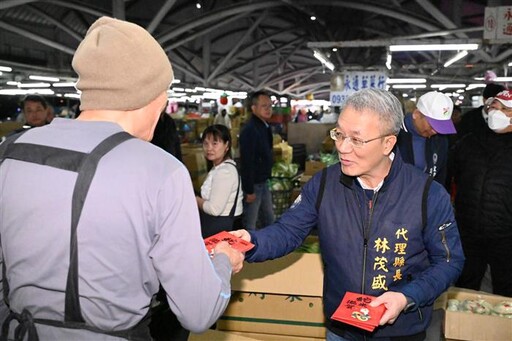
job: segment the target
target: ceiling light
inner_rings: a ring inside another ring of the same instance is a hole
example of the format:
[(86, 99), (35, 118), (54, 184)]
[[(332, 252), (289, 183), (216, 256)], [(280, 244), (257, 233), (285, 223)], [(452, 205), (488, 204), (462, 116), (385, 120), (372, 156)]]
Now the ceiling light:
[(202, 7), (201, 3), (199, 2), (196, 3), (196, 8), (199, 9), (203, 8)]
[(332, 47), (332, 51), (335, 52), (338, 50), (335, 46), (333, 49)]
[(29, 79), (34, 80), (46, 81), (53, 82), (58, 82), (61, 80), (58, 78), (54, 77), (50, 77), (34, 75), (30, 75), (29, 78)]
[(421, 89), (426, 88), (426, 85), (424, 84), (398, 84), (391, 86), (395, 89)]
[(18, 86), (19, 82), (13, 81), (7, 81), (6, 84), (12, 86)]
[(393, 52), (404, 51), (441, 51), (456, 50), (454, 51), (461, 50), (474, 50), (478, 49), (478, 44), (420, 44), (416, 45), (392, 45), (388, 48)]
[(332, 71), (334, 70), (334, 64), (327, 59), (320, 51), (314, 50), (314, 57), (320, 61), (323, 65)]
[(424, 78), (388, 78), (386, 82), (388, 83), (386, 84), (401, 84), (405, 83), (409, 84), (426, 83), (426, 79)]
[(496, 77), (494, 80), (494, 82), (508, 82), (512, 81), (512, 77)]
[(49, 83), (41, 82), (39, 83), (18, 83), (18, 87), (21, 88), (41, 88), (50, 87), (50, 85)]
[(316, 16), (311, 16), (310, 19), (311, 21), (315, 21), (316, 20)]
[(444, 63), (443, 67), (447, 67), (451, 65), (464, 57), (468, 55), (468, 51), (466, 50), (464, 50), (458, 53), (453, 57)]
[[(512, 66), (512, 62), (510, 62), (509, 61), (508, 66)], [(1, 70), (1, 66), (0, 68)]]
[(0, 70), (0, 76), (3, 74)]
[(467, 86), (464, 84), (433, 84), (432, 83), (431, 88), (438, 88), (439, 90), (443, 90), (449, 88), (464, 88)]
[(392, 66), (391, 68), (392, 58), (392, 54), (388, 51), (387, 53), (385, 67), (386, 65), (387, 69), (391, 70)]
[(75, 87), (76, 83), (74, 82), (60, 82), (58, 83), (53, 83), (52, 86), (55, 87)]
[(468, 87), (467, 85), (466, 90), (471, 90), (477, 88), (482, 88), (486, 87), (486, 84), (482, 83), (471, 83), (473, 84), (468, 84)]
[(4, 66), (0, 66), (0, 71), (7, 72), (11, 72), (12, 70), (12, 68), (10, 67)]
[(173, 79), (172, 84), (176, 84), (181, 83), (181, 80), (179, 79)]

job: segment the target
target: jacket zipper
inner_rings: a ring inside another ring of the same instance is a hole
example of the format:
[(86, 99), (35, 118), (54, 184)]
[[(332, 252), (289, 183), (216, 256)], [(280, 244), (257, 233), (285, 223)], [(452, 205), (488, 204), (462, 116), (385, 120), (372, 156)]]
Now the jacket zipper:
[(447, 258), (447, 262), (450, 262), (450, 252), (449, 247), (448, 247), (446, 238), (445, 229), (449, 227), (452, 224), (450, 223), (446, 223), (439, 226), (438, 230), (441, 232), (442, 240), (441, 240), (444, 247), (446, 251)]
[[(365, 273), (367, 257), (368, 249), (368, 237), (373, 215), (373, 211), (375, 204), (377, 200), (378, 192), (374, 193), (372, 199), (368, 201), (368, 208), (369, 212), (368, 221), (367, 225), (363, 227), (363, 236), (364, 240), (363, 247), (363, 263), (362, 274), (361, 293), (365, 295), (365, 287), (366, 271)], [(367, 195), (364, 192), (363, 195)]]

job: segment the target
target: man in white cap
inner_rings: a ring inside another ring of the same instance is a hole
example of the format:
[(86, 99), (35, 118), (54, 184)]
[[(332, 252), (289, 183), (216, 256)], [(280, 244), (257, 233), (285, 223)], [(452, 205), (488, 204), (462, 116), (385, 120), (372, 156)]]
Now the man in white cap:
[(455, 210), (466, 260), (462, 273), (456, 285), (461, 287), (479, 290), (487, 267), (490, 267), (492, 282), (492, 293), (512, 298), (512, 216), (512, 91), (506, 90), (496, 95), (490, 105), (488, 114), (487, 129), (481, 129), (469, 133), (456, 144), (453, 155), (454, 173), (457, 189), (455, 200)]
[[(173, 79), (172, 67), (166, 54), (156, 40), (141, 26), (103, 16), (91, 26), (75, 53), (72, 64), (79, 77), (77, 87), (81, 92), (81, 114), (77, 120), (56, 119), (46, 126), (29, 130), (6, 140), (0, 147), (0, 182), (2, 186), (0, 201), (0, 235), (4, 266), (3, 282), (11, 313), (2, 330), (2, 337), (12, 336), (15, 331), (20, 340), (27, 336), (29, 340), (149, 340), (148, 313), (152, 296), (158, 291), (160, 282), (165, 290), (170, 307), (184, 327), (194, 332), (202, 332), (209, 328), (223, 312), (229, 302), (231, 273), (240, 271), (244, 257), (224, 242), (219, 243), (212, 256), (208, 254), (201, 236), (199, 216), (190, 177), (185, 167), (171, 155), (149, 143), (158, 119), (167, 101), (167, 91)], [(48, 197), (57, 205), (48, 206)]]
[(411, 113), (405, 116), (403, 126), (399, 134), (398, 141), (398, 147), (401, 155), (404, 162), (412, 164), (431, 176), (445, 187), (446, 182), (448, 151), (449, 140), (445, 134), (455, 134), (456, 130), (451, 118), (453, 107), (453, 102), (449, 97), (439, 92), (433, 91), (425, 94), (420, 97), (417, 102), (416, 109)]

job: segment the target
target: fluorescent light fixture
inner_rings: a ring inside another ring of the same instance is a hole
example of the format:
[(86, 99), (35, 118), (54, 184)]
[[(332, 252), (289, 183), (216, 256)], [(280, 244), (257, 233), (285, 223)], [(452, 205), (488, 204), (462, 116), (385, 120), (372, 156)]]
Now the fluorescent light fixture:
[(53, 77), (41, 76), (35, 75), (31, 75), (30, 74), (29, 79), (34, 80), (44, 81), (53, 82), (59, 82), (60, 80), (59, 78)]
[(512, 81), (512, 77), (496, 77), (494, 80), (494, 82), (508, 82)]
[(0, 72), (0, 76), (3, 74), (1, 70)]
[(443, 67), (447, 67), (458, 61), (464, 57), (468, 55), (468, 51), (466, 50), (464, 50), (458, 53), (453, 57), (444, 63)]
[[(508, 66), (512, 66), (512, 62), (510, 62), (509, 61)], [(0, 68), (1, 68), (1, 67), (0, 66)]]
[(80, 94), (74, 93), (68, 93), (64, 94), (64, 97), (73, 98), (79, 99), (80, 98)]
[(332, 51), (335, 52), (338, 50), (335, 46), (333, 49), (332, 47)]
[(196, 3), (196, 8), (199, 9), (203, 8), (202, 7), (201, 3), (199, 2)]
[(482, 88), (486, 87), (486, 84), (480, 83), (471, 83), (473, 84), (468, 84), (468, 87), (467, 85), (466, 90), (471, 90), (477, 88)]
[(177, 87), (173, 87), (172, 90), (180, 92), (184, 92), (186, 90), (183, 88)]
[(315, 17), (314, 15), (310, 17), (311, 22), (312, 21), (315, 21), (316, 19), (316, 15)]
[(200, 91), (204, 91), (207, 89), (203, 87), (195, 87), (195, 90)]
[(386, 82), (388, 84), (411, 84), (426, 83), (426, 79), (424, 78), (388, 78)]
[(455, 91), (460, 94), (460, 93), (464, 93), (466, 91), (463, 89), (459, 89)]
[(322, 53), (316, 50), (314, 52), (314, 57), (319, 60), (322, 64), (330, 70), (333, 71), (334, 69), (334, 64), (327, 59)]
[(387, 69), (391, 70), (392, 66), (392, 54), (389, 52), (387, 52), (386, 61), (385, 65), (387, 68)]
[(395, 89), (421, 89), (426, 88), (426, 85), (424, 84), (398, 84), (391, 86)]
[(19, 82), (13, 81), (7, 81), (6, 84), (12, 86), (18, 86)]
[(439, 90), (443, 90), (449, 88), (464, 88), (467, 86), (464, 84), (433, 84), (432, 83), (431, 88), (438, 88)]
[(478, 49), (478, 44), (419, 44), (417, 45), (391, 45), (389, 48), (391, 52), (410, 51), (440, 51), (474, 50)]
[(57, 83), (53, 83), (52, 86), (55, 87), (75, 87), (76, 83), (74, 82), (59, 82)]
[(18, 87), (21, 88), (43, 88), (50, 87), (50, 84), (45, 82), (42, 82), (38, 83), (18, 83)]
[(0, 66), (0, 71), (7, 72), (11, 72), (12, 70), (12, 68), (10, 67), (4, 66)]
[(176, 84), (181, 83), (181, 80), (179, 79), (173, 79), (172, 84)]

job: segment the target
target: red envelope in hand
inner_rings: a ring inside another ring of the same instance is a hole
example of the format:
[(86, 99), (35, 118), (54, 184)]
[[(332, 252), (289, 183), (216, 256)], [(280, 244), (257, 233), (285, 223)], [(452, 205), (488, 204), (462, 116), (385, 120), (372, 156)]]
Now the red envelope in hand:
[(379, 322), (386, 309), (382, 304), (376, 307), (371, 307), (370, 304), (375, 297), (367, 295), (350, 292), (346, 292), (345, 296), (344, 296), (340, 305), (331, 317), (331, 319), (346, 323), (371, 332), (379, 325)]
[(228, 242), (231, 247), (241, 252), (245, 252), (253, 248), (254, 244), (237, 237), (230, 233), (226, 231), (221, 232), (216, 234), (205, 239), (204, 238), (204, 242), (208, 252), (210, 253), (215, 247), (219, 242), (224, 241)]

